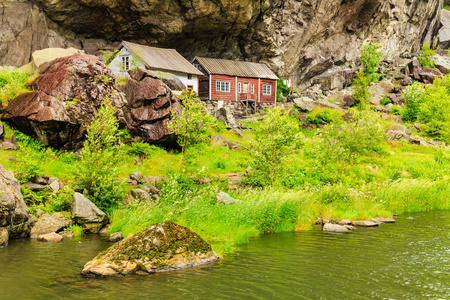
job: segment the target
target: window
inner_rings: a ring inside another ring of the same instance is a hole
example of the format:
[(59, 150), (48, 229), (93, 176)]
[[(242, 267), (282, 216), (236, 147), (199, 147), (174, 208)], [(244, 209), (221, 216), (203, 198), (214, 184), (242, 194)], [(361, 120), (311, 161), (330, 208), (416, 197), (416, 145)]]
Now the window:
[(216, 90), (217, 92), (221, 92), (230, 93), (230, 82), (228, 81), (216, 81)]
[(200, 64), (196, 63), (195, 62), (194, 67), (197, 68), (199, 71), (200, 69)]
[(268, 84), (263, 84), (263, 95), (267, 96), (271, 96), (271, 90), (272, 86)]
[(187, 89), (191, 91), (195, 90), (194, 89), (193, 85), (187, 85)]
[(251, 94), (252, 94), (256, 93), (254, 91), (254, 84), (251, 84)]
[(239, 82), (238, 85), (238, 93), (241, 93), (241, 82)]
[(122, 66), (123, 70), (125, 71), (130, 70), (130, 56), (128, 55), (124, 55), (126, 56), (121, 56)]
[(192, 74), (188, 74), (187, 78), (188, 76), (188, 80), (191, 80), (192, 78)]

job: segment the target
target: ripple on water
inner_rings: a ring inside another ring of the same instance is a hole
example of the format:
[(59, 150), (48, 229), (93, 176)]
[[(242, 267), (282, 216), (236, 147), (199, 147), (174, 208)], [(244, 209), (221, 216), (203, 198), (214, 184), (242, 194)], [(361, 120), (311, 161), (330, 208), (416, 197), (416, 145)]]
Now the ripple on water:
[(302, 233), (286, 233), (261, 237), (244, 246), (235, 254), (215, 264), (191, 269), (142, 277), (138, 276), (102, 279), (83, 278), (78, 275), (84, 264), (111, 244), (94, 237), (81, 241), (65, 241), (56, 245), (27, 240), (13, 242), (6, 248), (0, 250), (0, 299), (7, 299), (170, 299), (389, 299), (450, 299), (450, 230), (450, 212), (432, 212), (413, 215), (415, 220), (411, 222), (400, 218), (397, 224), (388, 224), (375, 228), (360, 229), (350, 234), (327, 234), (318, 229)]

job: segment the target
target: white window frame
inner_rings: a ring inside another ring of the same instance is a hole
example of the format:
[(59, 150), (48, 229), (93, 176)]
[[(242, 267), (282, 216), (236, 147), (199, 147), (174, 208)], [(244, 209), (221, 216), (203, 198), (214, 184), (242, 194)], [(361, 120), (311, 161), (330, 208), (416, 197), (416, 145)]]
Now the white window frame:
[(228, 81), (217, 80), (216, 83), (216, 92), (226, 93), (230, 93), (231, 89), (231, 83), (232, 82)]
[(263, 93), (261, 93), (265, 96), (270, 96), (272, 95), (271, 90), (272, 92), (272, 85), (268, 84), (263, 84), (263, 88), (262, 89)]
[(131, 60), (130, 55), (122, 55), (121, 58), (122, 67), (124, 71), (126, 71), (130, 70), (130, 64)]
[(255, 86), (252, 82), (251, 87), (250, 91), (252, 93), (250, 94), (255, 94)]
[(238, 82), (238, 92), (239, 94), (242, 93), (242, 86), (241, 82)]

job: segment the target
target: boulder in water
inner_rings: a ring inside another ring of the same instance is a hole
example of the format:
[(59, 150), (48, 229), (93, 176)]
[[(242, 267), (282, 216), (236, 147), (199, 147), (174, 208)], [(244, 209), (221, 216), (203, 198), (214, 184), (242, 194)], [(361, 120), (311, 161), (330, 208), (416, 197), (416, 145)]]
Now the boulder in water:
[(219, 256), (212, 250), (211, 246), (204, 241), (200, 236), (186, 228), (171, 222), (163, 222), (151, 226), (139, 233), (115, 244), (92, 260), (85, 265), (81, 275), (88, 276), (107, 276), (137, 274), (141, 275), (159, 272), (176, 270), (213, 262), (218, 260)]
[(72, 224), (72, 222), (69, 217), (68, 219), (69, 213), (59, 212), (60, 213), (55, 213), (51, 215), (47, 214), (43, 214), (39, 219), (35, 225), (31, 230), (31, 239), (37, 238), (41, 235), (43, 235), (60, 231), (66, 227)]
[(92, 202), (82, 194), (76, 192), (73, 197), (72, 210), (72, 220), (76, 223), (82, 226), (84, 230), (93, 233), (98, 233), (109, 221), (107, 215), (102, 211)]

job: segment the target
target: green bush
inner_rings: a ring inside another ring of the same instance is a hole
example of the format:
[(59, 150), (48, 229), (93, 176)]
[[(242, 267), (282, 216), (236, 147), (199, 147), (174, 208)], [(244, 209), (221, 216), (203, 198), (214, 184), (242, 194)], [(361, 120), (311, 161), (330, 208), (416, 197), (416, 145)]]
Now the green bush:
[(263, 121), (258, 127), (254, 129), (254, 133), (255, 137), (251, 144), (251, 148), (253, 161), (252, 166), (253, 169), (249, 176), (250, 182), (254, 185), (272, 185), (275, 181), (276, 177), (283, 171), (285, 158), (301, 145), (303, 138), (299, 130), (299, 126), (289, 115), (284, 112), (282, 107), (277, 107), (270, 110)]
[(406, 106), (403, 110), (403, 116), (404, 120), (408, 122), (412, 122), (416, 120), (419, 112), (420, 104), (423, 102), (424, 90), (420, 83), (416, 82), (409, 86), (404, 89), (403, 94), (405, 98), (405, 102)]
[(360, 61), (363, 65), (362, 75), (369, 78), (367, 79), (372, 82), (376, 82), (380, 79), (381, 75), (376, 73), (380, 64), (383, 54), (380, 50), (379, 52), (380, 46), (377, 44), (363, 44), (361, 50), (361, 56)]
[(422, 123), (427, 125), (425, 131), (430, 135), (438, 139), (440, 139), (450, 143), (450, 96), (444, 82), (440, 79), (436, 79), (432, 85), (428, 85), (425, 89), (425, 93), (423, 97), (423, 101), (420, 105), (418, 116), (418, 120)]
[(26, 83), (28, 82), (29, 78), (29, 74), (25, 72), (8, 70), (9, 69), (0, 69), (0, 103), (7, 103), (13, 99), (19, 94), (28, 91), (26, 87)]
[(287, 97), (289, 95), (290, 91), (290, 87), (284, 84), (284, 82), (283, 78), (280, 78), (277, 82), (277, 102), (283, 102), (283, 98), (279, 95), (281, 94), (285, 97)]
[(80, 237), (84, 235), (84, 229), (80, 225), (72, 224), (73, 225), (69, 225), (65, 230), (66, 231), (71, 231), (74, 235), (74, 237)]
[(117, 180), (118, 174), (117, 167), (120, 162), (120, 156), (117, 155), (118, 151), (118, 121), (115, 116), (116, 109), (112, 106), (110, 98), (106, 98), (97, 113), (95, 114), (93, 122), (87, 127), (87, 138), (84, 143), (84, 147), (81, 153), (81, 160), (75, 169), (75, 173), (82, 183), (79, 185), (87, 191), (87, 196), (101, 209), (107, 212), (111, 210), (117, 203), (122, 200), (124, 193), (121, 183)]
[(424, 44), (422, 47), (418, 57), (418, 59), (422, 67), (427, 68), (434, 68), (435, 66), (436, 60), (434, 57), (434, 56), (436, 53), (436, 51), (432, 50), (430, 44)]
[(315, 124), (326, 123), (330, 123), (335, 122), (341, 119), (341, 115), (340, 111), (327, 109), (322, 111), (316, 112), (314, 112), (310, 114), (306, 117), (305, 121)]
[(370, 96), (369, 88), (371, 80), (370, 76), (365, 75), (363, 71), (360, 71), (360, 72), (356, 74), (355, 78), (352, 83), (352, 86), (354, 90), (353, 96), (355, 100), (355, 106), (360, 109), (365, 109), (365, 108), (368, 102), (369, 103), (371, 95)]
[(74, 191), (70, 186), (64, 186), (56, 195), (52, 195), (48, 200), (47, 206), (49, 211), (53, 212), (70, 211), (72, 206)]
[(380, 100), (380, 104), (384, 106), (390, 103), (392, 103), (392, 100), (390, 98), (384, 97)]
[(391, 114), (396, 115), (402, 115), (402, 111), (397, 105), (393, 105), (395, 106), (392, 106), (391, 111), (390, 109)]

